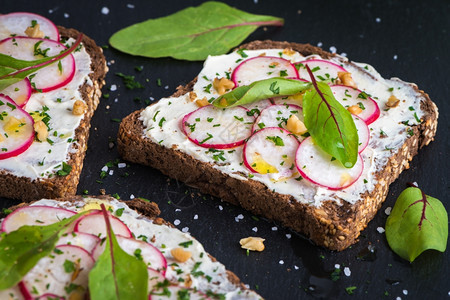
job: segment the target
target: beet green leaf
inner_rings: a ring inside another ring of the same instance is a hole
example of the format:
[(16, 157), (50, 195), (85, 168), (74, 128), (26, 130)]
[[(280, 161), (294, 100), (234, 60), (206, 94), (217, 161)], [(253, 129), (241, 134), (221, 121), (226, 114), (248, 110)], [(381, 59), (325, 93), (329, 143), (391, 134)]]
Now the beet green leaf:
[(89, 274), (89, 283), (90, 299), (96, 299), (111, 300), (128, 299), (143, 300), (148, 298), (147, 292), (148, 284), (148, 275), (147, 268), (144, 262), (138, 259), (134, 256), (130, 255), (120, 248), (111, 226), (105, 206), (101, 204), (102, 209), (106, 224), (107, 231), (106, 244), (105, 249), (98, 259), (94, 267)]
[(212, 103), (215, 106), (221, 108), (225, 108), (252, 103), (261, 100), (267, 99), (273, 97), (287, 96), (299, 93), (311, 88), (311, 83), (297, 80), (281, 78), (271, 78), (254, 82), (247, 86), (241, 86), (215, 99)]
[(40, 259), (50, 254), (55, 247), (56, 243), (69, 226), (85, 213), (81, 213), (56, 223), (44, 226), (23, 226), (16, 230), (2, 236), (0, 243), (0, 291), (14, 286), (35, 266)]
[(425, 250), (432, 249), (444, 252), (446, 248), (448, 236), (448, 216), (444, 206), (438, 199), (425, 195), (423, 191), (416, 187), (411, 187), (404, 190), (398, 198), (392, 210), (390, 215), (387, 219), (385, 228), (387, 241), (392, 250), (401, 257), (412, 262)]
[(45, 67), (62, 59), (67, 56), (75, 50), (80, 44), (84, 35), (80, 34), (77, 39), (75, 43), (69, 48), (63, 51), (57, 55), (37, 60), (29, 61), (19, 60), (7, 55), (0, 53), (0, 91), (11, 85), (24, 79), (31, 74)]
[(269, 16), (250, 14), (219, 2), (211, 1), (196, 7), (190, 7), (168, 16), (149, 20), (132, 25), (119, 31), (112, 35), (109, 41), (112, 46), (118, 50), (133, 55), (149, 57), (172, 57), (185, 60), (204, 60), (209, 55), (217, 55), (227, 53), (231, 48), (240, 44), (243, 40), (260, 26), (282, 26), (284, 21), (280, 18)]
[[(350, 168), (356, 163), (358, 152), (358, 136), (355, 124), (350, 113), (335, 99), (330, 88), (326, 83), (316, 82), (311, 72), (311, 76), (314, 89), (306, 92), (303, 98), (303, 112), (305, 125), (316, 144), (323, 150), (341, 162), (345, 167)], [(310, 73), (309, 67), (307, 68)]]

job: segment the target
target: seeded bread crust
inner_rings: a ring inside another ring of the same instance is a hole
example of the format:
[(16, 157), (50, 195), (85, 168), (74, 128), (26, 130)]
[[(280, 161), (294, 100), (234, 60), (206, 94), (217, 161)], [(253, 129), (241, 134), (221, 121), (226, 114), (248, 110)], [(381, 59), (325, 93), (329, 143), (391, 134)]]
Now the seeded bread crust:
[[(139, 198), (136, 198), (132, 200), (118, 200), (124, 202), (128, 207), (134, 210), (148, 219), (153, 220), (153, 223), (159, 225), (166, 225), (170, 227), (175, 228), (173, 224), (159, 217), (161, 211), (156, 203), (147, 201)], [(227, 270), (227, 277), (230, 282), (235, 286), (243, 290), (249, 290), (232, 271)], [(57, 198), (53, 200), (59, 201), (63, 201), (76, 202), (83, 201), (84, 196), (75, 195), (63, 198)], [(100, 195), (98, 196), (86, 196), (86, 197), (109, 201), (113, 199), (110, 195)], [(36, 201), (30, 202), (23, 202), (17, 205), (10, 207), (9, 210), (13, 211), (22, 207), (27, 206)], [(4, 212), (0, 212), (0, 220), (6, 216)], [(208, 254), (213, 261), (217, 261), (216, 258)]]
[[(91, 119), (98, 105), (101, 94), (101, 88), (105, 83), (104, 79), (108, 70), (102, 49), (96, 45), (92, 39), (84, 35), (82, 43), (88, 53), (91, 57), (91, 72), (89, 76), (93, 84), (92, 86), (85, 83), (80, 89), (81, 96), (87, 105), (86, 113), (79, 126), (75, 132), (76, 146), (73, 146), (74, 151), (70, 154), (70, 159), (66, 162), (73, 168), (68, 176), (57, 176), (46, 179), (40, 179), (32, 180), (27, 177), (18, 177), (4, 170), (0, 170), (0, 197), (4, 197), (26, 201), (30, 201), (42, 198), (54, 198), (75, 195), (86, 151)], [(58, 26), (62, 38), (77, 38), (80, 32), (74, 29), (66, 28)]]
[[(421, 108), (425, 112), (421, 124), (413, 127), (414, 135), (410, 136), (399, 150), (391, 156), (383, 170), (377, 172), (375, 176), (378, 182), (372, 192), (361, 195), (361, 200), (353, 205), (341, 199), (334, 201), (326, 201), (319, 207), (298, 202), (294, 197), (274, 192), (258, 181), (250, 180), (239, 180), (231, 177), (214, 168), (211, 164), (198, 161), (182, 152), (177, 150), (164, 147), (144, 136), (144, 128), (140, 116), (141, 110), (135, 112), (124, 118), (119, 128), (118, 141), (118, 151), (125, 160), (154, 167), (170, 177), (182, 181), (191, 186), (197, 187), (203, 192), (213, 195), (233, 204), (238, 205), (254, 213), (275, 221), (304, 235), (318, 245), (334, 250), (342, 250), (355, 243), (360, 233), (374, 216), (387, 196), (389, 186), (399, 175), (403, 170), (409, 168), (409, 162), (417, 153), (419, 148), (429, 144), (433, 139), (436, 132), (438, 113), (437, 108), (426, 93), (418, 89), (416, 85), (412, 84), (413, 88), (422, 95)], [(334, 57), (335, 55), (308, 44), (268, 41), (255, 41), (239, 47), (251, 50), (256, 49), (280, 49), (291, 48), (305, 56), (313, 54), (317, 54), (324, 58)], [(184, 86), (178, 87), (177, 92), (172, 96), (179, 96), (191, 91), (197, 79)], [(344, 64), (350, 63), (343, 60)]]

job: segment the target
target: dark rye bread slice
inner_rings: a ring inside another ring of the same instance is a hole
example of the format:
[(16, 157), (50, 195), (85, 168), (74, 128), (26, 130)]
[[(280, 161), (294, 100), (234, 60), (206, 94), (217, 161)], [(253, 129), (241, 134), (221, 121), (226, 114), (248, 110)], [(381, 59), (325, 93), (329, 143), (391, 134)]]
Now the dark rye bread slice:
[[(414, 85), (414, 89), (422, 95), (421, 108), (425, 113), (421, 124), (413, 127), (414, 135), (410, 136), (396, 154), (391, 156), (383, 170), (378, 171), (375, 175), (378, 182), (372, 192), (361, 195), (361, 200), (352, 205), (346, 201), (339, 199), (335, 201), (326, 201), (319, 207), (301, 203), (291, 196), (274, 192), (261, 183), (250, 179), (246, 181), (233, 178), (212, 167), (211, 164), (198, 161), (180, 151), (162, 146), (143, 136), (143, 122), (139, 120), (141, 111), (137, 111), (124, 118), (120, 126), (118, 137), (118, 149), (121, 156), (129, 161), (154, 167), (170, 177), (180, 180), (191, 186), (199, 188), (202, 192), (211, 194), (231, 203), (239, 205), (255, 214), (261, 215), (303, 234), (317, 244), (333, 250), (342, 250), (356, 242), (359, 235), (381, 206), (387, 195), (389, 186), (399, 175), (403, 170), (409, 168), (409, 162), (417, 153), (419, 148), (429, 144), (433, 139), (436, 132), (438, 115), (437, 108), (426, 93), (420, 90)], [(280, 49), (291, 48), (305, 56), (313, 54), (317, 54), (324, 58), (336, 56), (312, 45), (285, 42), (263, 41), (255, 41), (239, 47), (251, 50), (258, 49)], [(177, 91), (173, 96), (179, 96), (191, 91), (196, 79), (185, 86), (179, 87)]]
[[(101, 96), (101, 88), (105, 83), (104, 79), (108, 70), (102, 49), (96, 45), (95, 41), (84, 34), (82, 44), (91, 58), (91, 72), (89, 76), (92, 81), (93, 85), (84, 84), (80, 89), (81, 96), (86, 103), (87, 107), (84, 117), (75, 132), (75, 137), (77, 141), (76, 150), (69, 154), (70, 158), (67, 162), (72, 168), (71, 172), (66, 176), (55, 176), (51, 178), (38, 179), (34, 180), (27, 177), (19, 177), (0, 169), (0, 196), (4, 197), (29, 201), (44, 198), (53, 198), (69, 196), (75, 194), (83, 165), (89, 134), (90, 122)], [(62, 38), (77, 38), (81, 32), (74, 29), (66, 28), (58, 26)]]
[[(159, 216), (161, 212), (157, 204), (144, 199), (136, 198), (131, 200), (118, 200), (123, 202), (130, 208), (134, 210), (145, 218), (153, 221), (154, 224), (161, 225), (166, 225), (173, 228), (177, 228), (173, 224), (165, 220)], [(57, 201), (64, 201), (75, 202), (82, 201), (86, 197), (109, 201), (114, 198), (108, 195), (90, 196), (83, 196), (75, 195), (70, 197), (51, 199)], [(249, 290), (232, 271), (226, 270), (227, 278), (233, 285), (242, 290)], [(30, 202), (23, 202), (17, 205), (10, 207), (9, 210), (11, 212), (19, 208), (27, 206), (36, 201)], [(5, 210), (0, 211), (0, 220), (5, 217)], [(217, 261), (216, 258), (208, 254), (212, 261)]]

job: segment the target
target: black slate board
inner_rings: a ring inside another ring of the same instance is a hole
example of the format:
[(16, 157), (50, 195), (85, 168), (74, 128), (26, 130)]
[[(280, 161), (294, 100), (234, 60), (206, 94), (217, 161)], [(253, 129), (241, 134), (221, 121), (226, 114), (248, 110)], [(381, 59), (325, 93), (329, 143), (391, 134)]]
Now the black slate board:
[[(385, 209), (392, 206), (407, 182), (416, 181), (425, 192), (440, 199), (450, 211), (448, 173), (449, 167), (449, 88), (450, 18), (450, 5), (448, 1), (289, 1), (248, 0), (247, 1), (223, 1), (251, 13), (270, 14), (285, 18), (285, 27), (259, 29), (246, 40), (267, 39), (292, 41), (319, 45), (326, 50), (336, 48), (338, 53), (346, 53), (352, 61), (371, 63), (384, 77), (396, 77), (418, 84), (419, 88), (425, 90), (439, 107), (440, 117), (436, 140), (420, 152), (411, 165), (390, 188), (389, 194), (381, 210), (362, 234), (359, 242), (343, 252), (332, 252), (316, 246), (294, 233), (210, 196), (199, 194), (197, 190), (170, 179), (151, 168), (130, 164), (125, 168), (113, 167), (114, 173), (100, 180), (101, 169), (107, 163), (119, 159), (115, 145), (118, 124), (111, 119), (119, 119), (144, 106), (146, 101), (172, 95), (177, 85), (184, 85), (197, 75), (203, 62), (186, 62), (168, 58), (149, 59), (125, 55), (111, 48), (104, 50), (110, 69), (103, 92), (110, 97), (102, 100), (92, 122), (91, 136), (78, 191), (96, 195), (104, 188), (108, 194), (116, 194), (126, 200), (132, 195), (151, 199), (159, 204), (164, 218), (171, 222), (180, 221), (178, 228), (188, 228), (189, 232), (200, 240), (208, 251), (266, 299), (353, 298), (382, 299), (447, 299), (450, 295), (449, 251), (442, 253), (431, 251), (425, 253), (412, 264), (402, 260), (389, 249), (384, 235), (376, 230), (386, 222)], [(28, 11), (44, 15), (57, 24), (78, 29), (96, 40), (99, 45), (107, 45), (109, 37), (118, 30), (134, 23), (167, 15), (190, 5), (198, 5), (201, 1), (149, 1), (143, 0), (113, 1), (68, 1), (48, 0), (44, 1), (2, 0), (1, 12)], [(266, 249), (263, 253), (247, 253), (238, 246), (239, 239), (251, 235), (265, 237)], [(146, 87), (141, 90), (126, 90), (117, 72), (135, 76)], [(329, 280), (336, 264), (349, 268), (351, 274), (347, 277), (342, 270), (336, 281)], [(376, 254), (362, 260), (357, 257), (366, 251), (369, 244), (375, 248)], [(1, 206), (7, 207), (19, 202), (3, 198)], [(354, 286), (353, 295), (347, 293), (345, 288)], [(143, 72), (136, 71), (135, 66), (143, 66)], [(108, 14), (101, 13), (103, 6), (108, 8)], [(115, 84), (118, 90), (109, 90)], [(244, 218), (235, 222), (240, 214)], [(162, 86), (156, 85), (159, 78)]]

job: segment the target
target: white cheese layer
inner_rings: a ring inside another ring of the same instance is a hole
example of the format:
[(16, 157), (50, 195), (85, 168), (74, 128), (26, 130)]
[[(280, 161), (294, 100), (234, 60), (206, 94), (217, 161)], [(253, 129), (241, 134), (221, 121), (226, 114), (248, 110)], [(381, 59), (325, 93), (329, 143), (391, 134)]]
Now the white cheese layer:
[[(49, 123), (50, 130), (48, 136), (48, 141), (40, 142), (35, 140), (32, 144), (25, 152), (17, 156), (0, 160), (0, 169), (5, 171), (13, 175), (27, 177), (33, 180), (39, 178), (48, 178), (54, 175), (55, 172), (61, 169), (62, 163), (68, 161), (70, 153), (76, 150), (75, 131), (84, 117), (84, 115), (74, 115), (72, 112), (73, 105), (76, 100), (84, 101), (81, 96), (79, 89), (83, 84), (93, 85), (88, 75), (92, 72), (91, 67), (91, 58), (83, 46), (80, 50), (72, 53), (74, 57), (76, 65), (76, 69), (74, 77), (68, 84), (60, 88), (44, 93), (33, 93), (24, 108), (28, 113), (38, 114), (42, 112), (47, 113), (50, 118)], [(69, 40), (69, 43), (74, 42), (74, 40)]]
[[(158, 102), (146, 108), (141, 114), (141, 119), (144, 125), (144, 136), (168, 148), (175, 148), (201, 161), (210, 163), (219, 170), (235, 178), (246, 181), (249, 176), (254, 180), (262, 182), (270, 189), (282, 194), (291, 195), (300, 202), (318, 206), (324, 201), (340, 198), (352, 204), (359, 200), (362, 193), (373, 190), (376, 183), (375, 172), (383, 168), (390, 156), (397, 152), (399, 148), (407, 140), (409, 126), (418, 124), (418, 120), (423, 116), (420, 106), (421, 95), (413, 89), (414, 85), (395, 79), (388, 80), (383, 78), (369, 65), (357, 63), (355, 65), (347, 64), (343, 66), (352, 76), (359, 89), (369, 94), (377, 103), (381, 112), (380, 117), (369, 126), (371, 134), (369, 145), (361, 154), (364, 161), (364, 170), (360, 178), (352, 185), (347, 188), (337, 191), (332, 191), (303, 180), (298, 181), (294, 178), (278, 181), (274, 174), (257, 174), (250, 171), (242, 164), (243, 158), (243, 146), (225, 150), (223, 154), (226, 160), (218, 162), (214, 158), (212, 153), (188, 140), (180, 128), (181, 121), (184, 115), (198, 108), (196, 104), (190, 101), (188, 95), (184, 95), (177, 98), (163, 98)], [(208, 57), (193, 89), (199, 99), (204, 97), (208, 99), (219, 96), (213, 87), (208, 88), (214, 78), (229, 77), (230, 72), (241, 62), (242, 58), (239, 53), (234, 52), (228, 55), (212, 56)], [(278, 56), (289, 60), (293, 63), (317, 56), (302, 57), (298, 52), (292, 55), (283, 54), (281, 49), (253, 50), (245, 51), (249, 58), (261, 55)], [(392, 94), (401, 100), (399, 106), (386, 110), (385, 104)], [(342, 65), (345, 58), (339, 56), (331, 59), (334, 63)], [(384, 137), (380, 138), (382, 132)]]
[[(64, 202), (46, 199), (43, 199), (32, 204), (33, 205), (41, 205), (64, 208), (78, 212), (88, 203), (98, 204), (103, 202), (114, 210), (124, 208), (123, 213), (119, 218), (126, 224), (136, 238), (148, 241), (162, 252), (167, 261), (167, 266), (166, 277), (169, 281), (176, 282), (184, 282), (189, 277), (192, 281), (191, 288), (195, 288), (203, 292), (211, 291), (215, 294), (223, 294), (226, 299), (261, 299), (261, 297), (252, 291), (248, 290), (243, 290), (229, 281), (225, 266), (219, 262), (213, 261), (203, 247), (202, 244), (188, 234), (184, 233), (177, 229), (164, 225), (160, 225), (154, 224), (151, 220), (131, 209), (123, 202), (113, 199), (107, 202), (92, 198), (86, 198), (82, 201), (74, 202)], [(193, 254), (190, 259), (183, 263), (175, 261), (171, 254), (171, 250), (180, 247), (180, 243), (185, 243), (193, 242), (184, 250), (189, 251)], [(204, 273), (202, 275), (196, 276), (191, 273), (197, 263), (198, 267), (196, 268), (197, 274)]]

